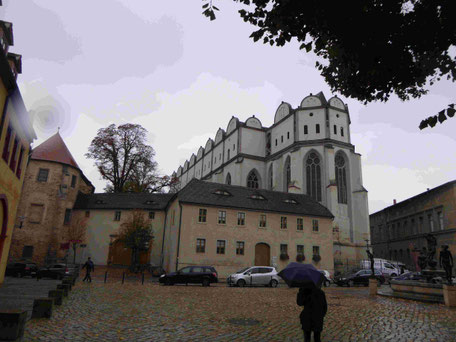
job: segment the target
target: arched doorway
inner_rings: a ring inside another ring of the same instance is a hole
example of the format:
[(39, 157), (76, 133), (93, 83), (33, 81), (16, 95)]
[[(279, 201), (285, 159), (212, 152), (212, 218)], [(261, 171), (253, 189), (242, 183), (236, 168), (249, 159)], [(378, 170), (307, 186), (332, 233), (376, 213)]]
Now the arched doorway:
[(257, 266), (270, 266), (270, 247), (268, 244), (264, 243), (257, 243), (255, 247), (255, 260), (254, 265)]
[(0, 260), (1, 262), (3, 251), (4, 243), (6, 239), (7, 230), (8, 222), (8, 204), (6, 196), (2, 194), (1, 196), (0, 194)]

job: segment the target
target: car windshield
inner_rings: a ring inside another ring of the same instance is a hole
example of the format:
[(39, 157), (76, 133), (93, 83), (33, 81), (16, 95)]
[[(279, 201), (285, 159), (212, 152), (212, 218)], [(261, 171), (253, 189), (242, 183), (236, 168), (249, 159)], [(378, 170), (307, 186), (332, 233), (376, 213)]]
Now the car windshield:
[(251, 268), (249, 267), (242, 269), (236, 272), (236, 274), (239, 274), (244, 272), (249, 269)]

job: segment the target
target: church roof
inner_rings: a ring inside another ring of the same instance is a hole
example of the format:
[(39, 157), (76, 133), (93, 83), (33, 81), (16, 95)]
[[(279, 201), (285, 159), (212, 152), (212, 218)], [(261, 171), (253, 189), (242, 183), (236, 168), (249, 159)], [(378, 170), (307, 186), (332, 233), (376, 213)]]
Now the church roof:
[(228, 185), (211, 182), (203, 181), (194, 178), (180, 191), (176, 195), (179, 202), (193, 204), (212, 206), (227, 207), (250, 210), (269, 212), (287, 213), (306, 216), (312, 216), (333, 218), (332, 213), (324, 206), (307, 195), (258, 189), (253, 189), (240, 186)]
[(74, 167), (80, 169), (78, 165), (58, 132), (32, 150), (31, 159), (40, 160), (51, 161), (69, 165)]
[(156, 210), (164, 210), (166, 207), (169, 201), (174, 194), (151, 193), (109, 193), (87, 194), (79, 193), (75, 203), (73, 209), (88, 210), (103, 209), (107, 210), (111, 209), (133, 209)]

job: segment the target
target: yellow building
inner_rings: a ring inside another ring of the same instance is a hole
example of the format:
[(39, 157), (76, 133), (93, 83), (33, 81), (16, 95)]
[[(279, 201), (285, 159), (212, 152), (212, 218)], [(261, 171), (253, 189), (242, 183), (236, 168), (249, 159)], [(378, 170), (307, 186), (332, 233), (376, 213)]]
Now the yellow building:
[(15, 223), (16, 212), (21, 193), (25, 170), (30, 149), (30, 145), (36, 137), (28, 114), (16, 82), (17, 73), (21, 71), (20, 56), (8, 53), (8, 47), (13, 43), (11, 23), (0, 21), (0, 93), (1, 118), (0, 123), (0, 222), (0, 284), (3, 283), (5, 270)]

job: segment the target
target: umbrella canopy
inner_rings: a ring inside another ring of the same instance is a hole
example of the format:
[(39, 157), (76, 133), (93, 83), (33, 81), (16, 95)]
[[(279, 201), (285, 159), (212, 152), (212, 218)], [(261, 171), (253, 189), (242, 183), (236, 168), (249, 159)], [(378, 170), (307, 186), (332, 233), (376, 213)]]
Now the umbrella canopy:
[(323, 280), (323, 276), (321, 272), (315, 268), (312, 264), (303, 264), (295, 262), (291, 262), (281, 271), (277, 274), (291, 287), (302, 287), (311, 282), (317, 286), (321, 286)]

